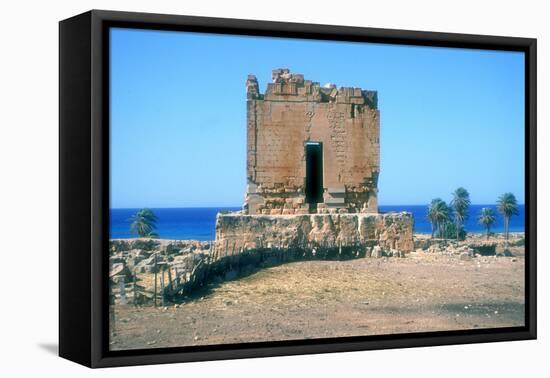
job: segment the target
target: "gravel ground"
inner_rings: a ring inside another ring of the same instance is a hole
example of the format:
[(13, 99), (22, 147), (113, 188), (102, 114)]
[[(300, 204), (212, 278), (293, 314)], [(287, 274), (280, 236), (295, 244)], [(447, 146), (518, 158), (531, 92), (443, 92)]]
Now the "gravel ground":
[(289, 263), (261, 270), (235, 280), (210, 285), (181, 304), (157, 308), (149, 306), (137, 307), (130, 305), (110, 307), (115, 319), (111, 332), (110, 349), (115, 350), (317, 338), (501, 327), (520, 326), (524, 325), (524, 257), (476, 257), (464, 262), (455, 256), (414, 252), (403, 258), (361, 259), (345, 261), (306, 261)]

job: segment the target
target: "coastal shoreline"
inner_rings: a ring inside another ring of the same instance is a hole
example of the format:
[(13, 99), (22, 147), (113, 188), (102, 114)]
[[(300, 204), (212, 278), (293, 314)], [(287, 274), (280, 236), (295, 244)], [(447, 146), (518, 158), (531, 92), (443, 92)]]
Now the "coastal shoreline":
[[(127, 238), (110, 238), (109, 241), (122, 241), (131, 242), (135, 240), (154, 240), (163, 243), (192, 241), (197, 242), (214, 242), (214, 239), (209, 240), (191, 239), (158, 238), (138, 237), (131, 237)], [(510, 239), (516, 239), (525, 237), (525, 231), (513, 231), (509, 232)], [(491, 232), (490, 236), (491, 240), (499, 240), (504, 238), (504, 232)], [(413, 232), (413, 237), (424, 238), (431, 238), (431, 234), (428, 232)], [(478, 238), (487, 236), (485, 232), (468, 232), (467, 235), (468, 238), (474, 237)], [(455, 239), (444, 239), (447, 240), (452, 241)]]
[[(216, 214), (239, 211), (241, 207), (208, 207), (206, 208), (152, 208), (153, 212), (158, 216), (157, 231), (161, 238), (176, 240), (214, 240), (215, 234)], [(413, 233), (430, 233), (431, 226), (427, 218), (427, 205), (383, 205), (378, 207), (380, 213), (393, 213), (405, 211), (412, 213), (415, 220)], [(132, 216), (138, 209), (116, 209), (111, 209), (110, 222), (110, 232), (113, 239), (124, 238), (132, 238), (130, 231), (130, 220)], [(482, 207), (492, 208), (497, 215), (496, 221), (490, 230), (500, 233), (504, 232), (502, 218), (498, 213), (494, 205), (475, 204), (470, 207), (470, 216), (465, 222), (465, 228), (468, 233), (484, 233), (483, 226), (478, 223), (477, 216)], [(510, 221), (510, 232), (522, 232), (524, 228), (525, 206), (519, 204), (519, 215), (512, 217)]]

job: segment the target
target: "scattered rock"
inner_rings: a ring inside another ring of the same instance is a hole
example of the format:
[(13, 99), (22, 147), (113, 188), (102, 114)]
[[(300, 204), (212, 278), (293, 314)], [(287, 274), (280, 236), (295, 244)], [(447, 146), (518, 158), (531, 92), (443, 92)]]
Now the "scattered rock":
[(497, 252), (496, 256), (501, 257), (512, 257), (515, 255), (508, 249), (504, 249), (503, 251), (499, 252)]
[(365, 257), (371, 257), (372, 253), (372, 248), (367, 246), (365, 249)]
[(438, 245), (430, 245), (429, 249), (428, 247), (428, 252), (431, 253), (441, 253), (442, 251), (439, 247)]
[(459, 256), (459, 259), (463, 261), (470, 261), (472, 258), (470, 254), (466, 252), (462, 252)]
[(128, 280), (132, 275), (130, 271), (124, 262), (119, 262), (121, 263), (114, 263), (110, 265), (110, 269), (109, 276), (110, 278), (115, 280), (116, 281), (121, 278)]

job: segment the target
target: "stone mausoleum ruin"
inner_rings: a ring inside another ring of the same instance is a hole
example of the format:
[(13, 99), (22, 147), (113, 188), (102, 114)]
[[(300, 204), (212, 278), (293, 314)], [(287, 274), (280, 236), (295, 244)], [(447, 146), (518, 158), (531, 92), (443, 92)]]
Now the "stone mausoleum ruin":
[(303, 75), (290, 73), (288, 69), (273, 70), (272, 83), (268, 84), (265, 94), (261, 94), (256, 77), (250, 74), (247, 81), (247, 188), (245, 208), (248, 214), (262, 214), (275, 215), (346, 212), (377, 213), (377, 184), (380, 164), (379, 131), (379, 111), (377, 107), (377, 93), (359, 88), (344, 87), (338, 89), (332, 84), (321, 87), (319, 83), (304, 79)]
[(305, 78), (300, 74), (293, 74), (287, 69), (277, 69), (272, 71), (272, 82), (268, 84), (265, 93), (261, 93), (257, 79), (254, 75), (249, 75), (246, 84), (247, 106), (247, 186), (243, 211), (235, 213), (218, 214), (216, 228), (216, 249), (220, 251), (252, 249), (268, 245), (287, 247), (308, 245), (370, 248), (377, 247), (400, 255), (413, 249), (412, 217), (410, 213), (379, 214), (377, 199), (380, 168), (380, 116), (376, 91), (350, 87), (337, 88), (334, 84), (321, 85)]

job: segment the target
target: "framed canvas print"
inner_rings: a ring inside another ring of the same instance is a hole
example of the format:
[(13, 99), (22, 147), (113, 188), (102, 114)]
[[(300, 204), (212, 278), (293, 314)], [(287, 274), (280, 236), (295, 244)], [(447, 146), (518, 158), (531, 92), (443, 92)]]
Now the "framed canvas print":
[(536, 40), (532, 39), (103, 11), (92, 11), (60, 22), (60, 356), (91, 367), (98, 367), (528, 339), (536, 338)]

